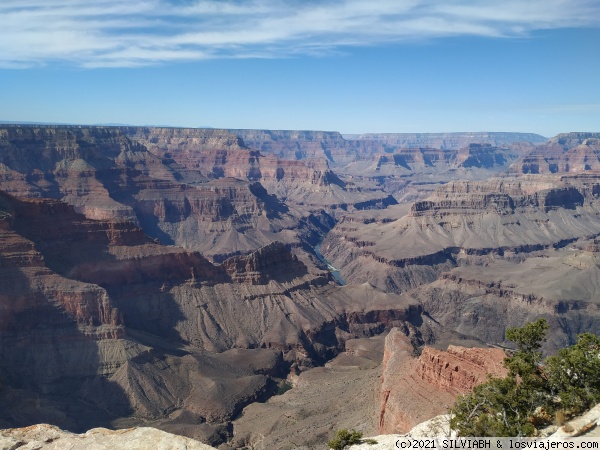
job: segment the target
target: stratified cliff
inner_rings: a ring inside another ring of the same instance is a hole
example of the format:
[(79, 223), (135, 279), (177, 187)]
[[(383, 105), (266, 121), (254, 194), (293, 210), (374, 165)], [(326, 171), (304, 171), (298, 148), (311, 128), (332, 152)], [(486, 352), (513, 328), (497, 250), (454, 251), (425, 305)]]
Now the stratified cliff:
[[(501, 255), (506, 252), (529, 252), (564, 245), (568, 241), (596, 236), (600, 231), (596, 217), (599, 206), (594, 193), (599, 189), (599, 178), (564, 178), (494, 179), (484, 182), (451, 182), (441, 188), (427, 200), (415, 202), (405, 216), (394, 221), (363, 223), (342, 220), (329, 235), (321, 247), (324, 254), (337, 267), (342, 267), (342, 276), (351, 281), (369, 281), (383, 288), (399, 291), (435, 280), (440, 270), (455, 265), (462, 256), (497, 254)], [(385, 270), (371, 276), (366, 270), (379, 266)], [(417, 272), (420, 268), (429, 270), (420, 279)]]
[[(314, 213), (322, 210), (361, 209), (367, 204), (383, 207), (396, 201), (378, 189), (359, 190), (346, 188), (345, 184), (329, 167), (327, 154), (318, 153), (328, 146), (334, 152), (344, 150), (344, 141), (338, 133), (310, 132), (276, 132), (256, 130), (214, 130), (147, 128), (128, 128), (124, 130), (132, 140), (145, 146), (150, 152), (178, 164), (178, 172), (196, 176), (200, 175), (210, 179), (226, 177), (232, 177), (261, 183), (269, 193), (285, 200), (288, 205)], [(304, 156), (297, 158), (284, 151), (275, 151), (281, 138), (286, 144), (281, 145), (301, 148)], [(268, 138), (268, 143), (255, 141), (259, 138)], [(249, 138), (249, 143), (240, 138)]]
[(380, 434), (405, 433), (419, 423), (445, 413), (459, 395), (469, 393), (473, 387), (486, 381), (488, 373), (495, 376), (505, 376), (507, 371), (503, 366), (505, 354), (501, 349), (481, 348), (469, 348), (450, 346), (444, 351), (429, 347), (425, 347), (419, 357), (415, 357), (415, 348), (403, 332), (393, 328), (386, 338), (385, 345), (380, 393), (379, 430)]
[(419, 148), (433, 148), (445, 150), (455, 150), (473, 144), (489, 144), (493, 146), (505, 146), (516, 143), (523, 142), (540, 143), (546, 141), (544, 137), (531, 133), (495, 133), (491, 132), (453, 133), (373, 133), (343, 137), (338, 132), (311, 131), (270, 130), (229, 130), (233, 133), (241, 137), (248, 146), (287, 159), (296, 159), (300, 160), (326, 157), (329, 161), (339, 166), (380, 153), (394, 153), (400, 149)]
[[(356, 144), (345, 140), (339, 132), (287, 130), (229, 130), (241, 137), (249, 147), (257, 149), (266, 154), (273, 154), (287, 160), (300, 160), (324, 158), (333, 163), (346, 163), (355, 159), (359, 148)], [(381, 146), (376, 147), (382, 150)]]
[[(165, 243), (177, 244), (189, 249), (200, 250), (221, 259), (229, 255), (250, 251), (277, 240), (299, 245), (303, 235), (312, 231), (302, 227), (303, 211), (294, 216), (288, 213), (288, 208), (264, 189), (258, 182), (229, 178), (209, 178), (196, 171), (179, 166), (166, 156), (152, 153), (143, 145), (129, 137), (136, 129), (108, 127), (54, 127), (8, 126), (0, 129), (0, 145), (2, 156), (0, 163), (0, 190), (22, 197), (47, 197), (64, 200), (91, 219), (128, 220), (142, 227), (145, 233)], [(208, 130), (191, 130), (184, 141), (225, 152), (230, 151), (248, 152), (236, 136), (227, 133)], [(157, 129), (156, 134), (161, 136), (170, 130)], [(225, 167), (235, 168), (236, 159)]]

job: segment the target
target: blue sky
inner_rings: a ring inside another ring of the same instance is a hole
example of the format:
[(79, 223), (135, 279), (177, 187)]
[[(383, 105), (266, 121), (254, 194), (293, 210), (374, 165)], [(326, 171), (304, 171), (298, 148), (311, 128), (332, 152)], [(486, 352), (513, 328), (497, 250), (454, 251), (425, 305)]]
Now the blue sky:
[(150, 124), (197, 127), (336, 130), (345, 133), (379, 132), (530, 131), (548, 136), (567, 131), (600, 131), (600, 0), (514, 0), (494, 1), (454, 0), (302, 0), (203, 1), (179, 0), (0, 0), (0, 120), (45, 122)]

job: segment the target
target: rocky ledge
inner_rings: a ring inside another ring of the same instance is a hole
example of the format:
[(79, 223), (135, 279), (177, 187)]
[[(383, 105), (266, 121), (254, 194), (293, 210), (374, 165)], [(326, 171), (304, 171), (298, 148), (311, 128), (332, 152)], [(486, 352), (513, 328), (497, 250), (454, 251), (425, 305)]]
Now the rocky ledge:
[(117, 450), (121, 449), (134, 450), (214, 450), (214, 448), (190, 438), (179, 436), (153, 428), (143, 427), (118, 430), (110, 430), (103, 428), (96, 428), (82, 434), (76, 434), (64, 431), (55, 426), (43, 424), (20, 428), (0, 430), (0, 449), (42, 449), (47, 450), (58, 449), (85, 450)]

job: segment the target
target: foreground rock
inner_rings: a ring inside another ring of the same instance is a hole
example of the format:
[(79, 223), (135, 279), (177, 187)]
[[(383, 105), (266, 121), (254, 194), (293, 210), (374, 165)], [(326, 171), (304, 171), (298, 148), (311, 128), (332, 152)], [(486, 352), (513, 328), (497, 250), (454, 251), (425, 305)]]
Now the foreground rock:
[(459, 395), (469, 393), (473, 387), (486, 381), (488, 374), (503, 376), (507, 373), (502, 364), (506, 354), (501, 349), (479, 348), (465, 348), (450, 345), (446, 352), (426, 346), (419, 357), (415, 357), (415, 348), (406, 335), (397, 329), (393, 329), (386, 338), (383, 366), (379, 420), (379, 433), (406, 433), (415, 425), (447, 411)]
[(388, 450), (396, 447), (396, 442), (401, 439), (409, 437), (414, 439), (436, 437), (440, 438), (445, 437), (456, 437), (456, 433), (450, 430), (450, 415), (444, 414), (435, 417), (424, 422), (420, 423), (412, 428), (406, 434), (386, 434), (375, 436), (368, 438), (363, 438), (374, 440), (375, 444), (364, 443), (350, 446), (349, 449), (356, 450)]
[(215, 448), (189, 438), (175, 435), (153, 428), (142, 427), (119, 430), (110, 430), (102, 428), (96, 428), (82, 434), (76, 434), (61, 430), (57, 427), (45, 424), (41, 424), (23, 428), (0, 430), (0, 449), (14, 449), (31, 450), (36, 449), (51, 450), (55, 449), (86, 450), (159, 450), (215, 450)]
[[(367, 443), (350, 446), (349, 449), (354, 450), (387, 450), (395, 447), (398, 440), (409, 437), (414, 438), (455, 438), (457, 433), (450, 429), (450, 415), (441, 415), (419, 424), (414, 427), (406, 434), (387, 434), (375, 436), (368, 439), (374, 439), (377, 443), (373, 445)], [(561, 426), (554, 425), (542, 430), (539, 437), (554, 440), (568, 440), (575, 437), (596, 438), (600, 437), (600, 403), (585, 413), (574, 418)]]

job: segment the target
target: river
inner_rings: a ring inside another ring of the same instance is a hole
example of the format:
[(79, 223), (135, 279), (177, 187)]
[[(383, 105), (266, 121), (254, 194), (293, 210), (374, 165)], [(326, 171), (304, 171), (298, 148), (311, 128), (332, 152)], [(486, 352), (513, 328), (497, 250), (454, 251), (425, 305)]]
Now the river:
[(335, 280), (342, 286), (346, 284), (345, 280), (341, 276), (338, 270), (327, 260), (323, 256), (320, 251), (321, 243), (318, 243), (314, 248), (315, 253), (320, 261), (327, 265), (327, 267)]

